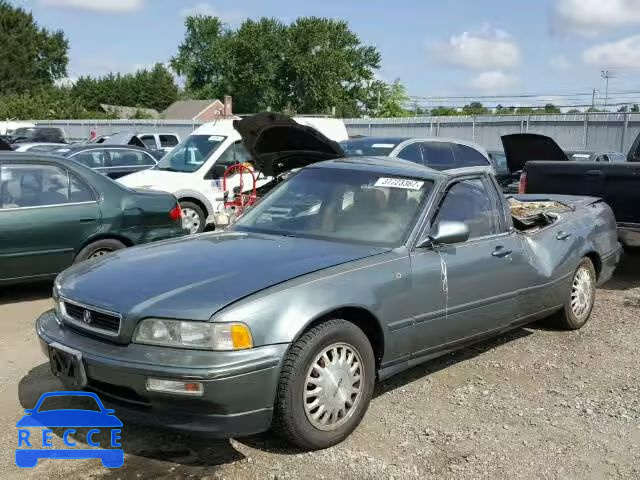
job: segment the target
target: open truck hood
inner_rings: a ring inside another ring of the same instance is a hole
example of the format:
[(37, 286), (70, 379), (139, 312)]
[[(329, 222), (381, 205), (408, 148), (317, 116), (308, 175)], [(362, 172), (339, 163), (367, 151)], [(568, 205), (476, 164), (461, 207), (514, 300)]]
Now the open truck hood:
[(345, 157), (345, 153), (337, 142), (331, 140), (313, 127), (298, 123), (290, 117), (282, 114), (266, 112), (234, 121), (234, 127), (240, 134), (244, 144), (256, 163), (257, 169), (262, 172), (265, 176), (276, 177), (290, 170), (304, 167), (317, 162)]
[(514, 173), (523, 170), (526, 163), (530, 161), (569, 161), (567, 155), (553, 139), (544, 135), (524, 133), (525, 134), (515, 134), (505, 135), (501, 137), (502, 142), (507, 161), (507, 165), (510, 173)]

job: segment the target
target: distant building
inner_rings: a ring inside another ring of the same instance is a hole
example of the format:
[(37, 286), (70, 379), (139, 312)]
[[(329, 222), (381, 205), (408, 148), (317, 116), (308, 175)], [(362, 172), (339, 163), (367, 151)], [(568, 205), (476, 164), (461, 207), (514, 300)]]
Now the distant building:
[(162, 114), (163, 119), (176, 120), (188, 120), (202, 122), (207, 122), (222, 118), (230, 117), (233, 115), (232, 110), (232, 100), (230, 96), (225, 96), (224, 103), (219, 100), (187, 100), (177, 101), (168, 107)]
[(160, 113), (154, 109), (134, 107), (122, 106), (117, 105), (101, 104), (101, 108), (107, 113), (114, 115), (119, 119), (130, 119), (140, 115), (146, 117), (155, 119), (160, 118)]

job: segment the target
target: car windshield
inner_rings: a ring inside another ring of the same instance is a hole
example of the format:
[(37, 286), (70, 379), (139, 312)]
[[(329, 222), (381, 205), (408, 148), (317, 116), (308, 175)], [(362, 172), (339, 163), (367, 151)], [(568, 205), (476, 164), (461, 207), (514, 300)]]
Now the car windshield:
[(370, 138), (360, 138), (356, 139), (351, 139), (347, 141), (341, 142), (341, 146), (347, 156), (388, 156), (400, 142), (394, 140)]
[(157, 170), (191, 173), (197, 171), (222, 144), (227, 137), (215, 135), (191, 135), (162, 158), (155, 168)]
[(279, 185), (233, 224), (231, 230), (347, 242), (380, 246), (397, 246), (404, 242), (423, 204), (433, 187), (433, 181), (365, 171), (324, 168), (309, 168), (301, 170)]
[(490, 156), (493, 161), (496, 172), (501, 174), (508, 172), (508, 167), (507, 163), (506, 156), (503, 152), (491, 152)]

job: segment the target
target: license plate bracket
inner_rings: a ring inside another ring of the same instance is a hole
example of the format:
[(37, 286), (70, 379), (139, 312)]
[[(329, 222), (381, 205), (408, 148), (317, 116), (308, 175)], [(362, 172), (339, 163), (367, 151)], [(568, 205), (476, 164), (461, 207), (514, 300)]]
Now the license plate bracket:
[(84, 388), (87, 384), (87, 379), (82, 357), (82, 353), (78, 351), (56, 343), (52, 343), (48, 347), (50, 366), (52, 374), (60, 379), (65, 385), (69, 385), (76, 388)]

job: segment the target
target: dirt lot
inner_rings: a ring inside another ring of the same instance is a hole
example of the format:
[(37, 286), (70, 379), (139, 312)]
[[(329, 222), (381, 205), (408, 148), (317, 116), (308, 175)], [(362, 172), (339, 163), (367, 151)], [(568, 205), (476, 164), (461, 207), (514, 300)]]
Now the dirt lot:
[(103, 469), (98, 461), (41, 461), (34, 470), (20, 470), (13, 465), (17, 436), (15, 425), (24, 408), (32, 408), (42, 392), (60, 389), (38, 348), (33, 329), (35, 316), (49, 307), (49, 285), (0, 291), (0, 365), (0, 414), (3, 428), (0, 434), (0, 478), (61, 478), (133, 479), (170, 478), (233, 479), (344, 478), (365, 479), (486, 478), (639, 479), (640, 471), (640, 256), (627, 257), (614, 280), (600, 290), (592, 321), (581, 332), (558, 332), (536, 325), (415, 368), (377, 387), (377, 394), (361, 427), (344, 443), (327, 451), (299, 454), (269, 435), (229, 441), (196, 440), (144, 429), (124, 426), (125, 466), (116, 470)]

